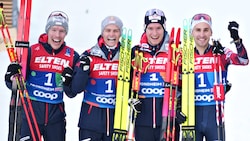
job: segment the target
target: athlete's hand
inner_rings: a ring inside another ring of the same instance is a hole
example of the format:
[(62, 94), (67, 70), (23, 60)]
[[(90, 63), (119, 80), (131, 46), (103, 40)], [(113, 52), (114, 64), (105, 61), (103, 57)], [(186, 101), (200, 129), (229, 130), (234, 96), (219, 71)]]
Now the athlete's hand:
[(213, 51), (212, 49), (213, 54), (222, 54), (220, 55), (224, 54), (224, 49), (220, 43), (219, 41), (215, 41), (214, 39), (213, 44)]
[(141, 104), (142, 104), (140, 100), (135, 98), (130, 98), (128, 102), (131, 107), (132, 105), (133, 110), (138, 113), (142, 112), (141, 111)]
[(90, 62), (92, 61), (91, 57), (87, 56), (81, 56), (80, 59), (80, 69), (81, 67), (83, 71), (88, 71), (90, 68)]
[(229, 92), (232, 86), (232, 85), (228, 80), (226, 83), (226, 87), (225, 94)]
[(64, 85), (69, 86), (70, 82), (71, 84), (72, 79), (73, 69), (71, 67), (67, 66), (68, 67), (65, 67), (62, 73), (61, 77)]
[(233, 21), (231, 21), (230, 23), (229, 21), (228, 29), (230, 32), (230, 37), (234, 39), (232, 40), (235, 41), (239, 39), (238, 31), (239, 25), (237, 22)]
[(12, 63), (8, 66), (7, 71), (5, 75), (5, 81), (10, 82), (12, 81), (13, 76), (19, 74), (19, 69), (23, 68), (17, 63)]
[(176, 113), (176, 122), (179, 124), (181, 124), (185, 122), (187, 118), (186, 115), (179, 110), (177, 110)]

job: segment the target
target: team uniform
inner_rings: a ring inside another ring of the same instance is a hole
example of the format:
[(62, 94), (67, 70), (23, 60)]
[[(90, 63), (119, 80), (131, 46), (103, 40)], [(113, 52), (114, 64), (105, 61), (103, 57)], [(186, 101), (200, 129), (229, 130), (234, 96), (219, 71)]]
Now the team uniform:
[[(30, 99), (31, 99), (32, 105), (41, 134), (45, 137), (50, 140), (58, 140), (62, 141), (65, 140), (66, 126), (65, 118), (66, 114), (64, 110), (63, 93), (63, 89), (62, 85), (61, 74), (63, 70), (65, 65), (72, 66), (77, 63), (76, 62), (79, 57), (78, 53), (74, 51), (74, 49), (63, 44), (61, 48), (57, 50), (53, 50), (47, 42), (47, 34), (42, 34), (39, 39), (39, 43), (33, 45), (29, 48), (28, 55), (28, 61), (27, 72), (26, 85)], [(27, 140), (31, 135), (30, 131), (25, 114), (22, 114), (21, 138), (25, 138), (25, 136)], [(7, 83), (7, 87), (11, 88), (11, 83)]]
[[(167, 51), (169, 36), (166, 30), (164, 36), (164, 40), (160, 46), (154, 47), (150, 46), (147, 42), (146, 36), (142, 34), (141, 42), (141, 46), (137, 46), (133, 47), (132, 52), (132, 58), (134, 58), (134, 53), (136, 49), (142, 52), (144, 57), (148, 60), (149, 66), (146, 72), (141, 74), (140, 89), (139, 93), (139, 98), (142, 103), (141, 108), (142, 106), (141, 112), (137, 114), (135, 129), (135, 138), (137, 141), (156, 140), (160, 140), (160, 133), (162, 121), (162, 109), (164, 93), (164, 82), (166, 82), (166, 64), (168, 60), (168, 51)], [(175, 135), (178, 136), (178, 128)]]
[[(34, 132), (38, 132), (33, 122), (36, 120), (38, 125), (39, 130), (41, 137), (34, 137), (38, 140), (42, 139), (48, 141), (65, 141), (66, 129), (66, 123), (65, 118), (66, 114), (64, 108), (64, 102), (63, 100), (64, 92), (67, 93), (71, 91), (63, 91), (63, 86), (64, 82), (63, 75), (66, 66), (72, 67), (75, 65), (80, 55), (72, 48), (66, 45), (65, 40), (64, 40), (68, 32), (68, 18), (67, 14), (62, 11), (52, 11), (50, 15), (48, 16), (47, 23), (45, 27), (45, 33), (41, 34), (38, 40), (38, 43), (34, 44), (28, 49), (26, 74), (26, 80), (25, 84), (27, 89), (28, 95), (24, 95), (25, 99), (26, 105), (32, 106), (31, 109), (27, 109), (32, 124), (32, 128)], [(28, 123), (28, 119), (22, 110), (21, 132), (21, 136), (20, 140), (28, 141), (33, 140)], [(12, 81), (12, 76), (19, 74), (18, 70), (22, 67), (17, 63), (11, 63), (8, 67), (5, 76), (5, 80), (7, 87), (11, 89)], [(34, 113), (35, 119), (32, 118)]]
[[(206, 139), (209, 141), (217, 140), (218, 134), (217, 130), (216, 117), (216, 103), (214, 99), (213, 89), (214, 81), (214, 65), (213, 67), (214, 57), (212, 51), (213, 48), (209, 45), (204, 54), (200, 56), (197, 50), (195, 50), (195, 104), (196, 108), (195, 112), (196, 116), (195, 117), (196, 121), (195, 125), (196, 133), (196, 141), (202, 141), (204, 136), (206, 135)], [(221, 55), (222, 79), (223, 83), (226, 87), (227, 81), (227, 76), (228, 66), (232, 64), (235, 65), (247, 65), (249, 60), (247, 54), (245, 47), (242, 43), (237, 43), (236, 46), (238, 54), (234, 53), (229, 48), (224, 48), (225, 53)], [(217, 138), (210, 138), (215, 137)]]
[(116, 47), (110, 48), (106, 47), (103, 40), (103, 36), (98, 38), (98, 43), (90, 49), (84, 52), (81, 56), (88, 56), (91, 60), (90, 67), (88, 71), (84, 71), (80, 66), (80, 60), (74, 69), (74, 79), (72, 81), (71, 87), (72, 93), (71, 97), (74, 97), (77, 93), (84, 92), (84, 97), (82, 103), (80, 116), (78, 126), (80, 128), (79, 135), (79, 140), (83, 140), (85, 139), (109, 141), (112, 139), (113, 130), (114, 114), (115, 102), (116, 94), (117, 76), (118, 72), (119, 52), (120, 42)]

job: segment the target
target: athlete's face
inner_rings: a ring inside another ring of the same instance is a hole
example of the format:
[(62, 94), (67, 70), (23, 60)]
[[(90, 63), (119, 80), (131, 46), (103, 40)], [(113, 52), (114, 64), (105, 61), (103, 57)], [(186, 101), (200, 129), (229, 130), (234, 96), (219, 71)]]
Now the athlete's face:
[(194, 26), (193, 31), (192, 29), (192, 34), (194, 38), (195, 44), (195, 45), (199, 50), (199, 48), (203, 48), (203, 49), (208, 47), (209, 42), (211, 35), (212, 37), (212, 32), (211, 28), (207, 23), (201, 22)]
[(56, 50), (59, 49), (64, 42), (64, 41), (66, 34), (67, 34), (65, 29), (61, 26), (52, 26), (48, 31), (48, 44), (50, 44), (52, 48)]
[(121, 32), (119, 28), (115, 25), (113, 24), (109, 24), (111, 25), (107, 25), (103, 31), (102, 36), (106, 45), (110, 47), (113, 47), (117, 45), (119, 41), (120, 35), (121, 37)]
[(164, 34), (164, 29), (161, 24), (157, 23), (151, 23), (147, 26), (146, 30), (146, 34), (148, 41), (149, 44), (153, 46), (155, 46), (159, 44), (161, 44), (159, 43), (163, 40)]

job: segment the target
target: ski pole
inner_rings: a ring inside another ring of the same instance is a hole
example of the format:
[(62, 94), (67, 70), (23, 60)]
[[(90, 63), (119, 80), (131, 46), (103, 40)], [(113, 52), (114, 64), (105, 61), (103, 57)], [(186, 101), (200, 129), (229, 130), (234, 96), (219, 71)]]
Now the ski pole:
[[(29, 96), (27, 90), (25, 86), (25, 82), (21, 71), (19, 68), (19, 72), (18, 76), (15, 76), (15, 79), (17, 83), (18, 90), (21, 100), (24, 111), (27, 118), (27, 120), (31, 133), (33, 140), (36, 141), (36, 140), (30, 117), (28, 112), (29, 110), (31, 114), (33, 119), (38, 136), (40, 139), (40, 133), (35, 116), (34, 115), (34, 111), (30, 102)], [(5, 45), (10, 59), (11, 63), (18, 63), (17, 55), (13, 44), (12, 39), (9, 32), (8, 26), (6, 22), (3, 10), (3, 7), (1, 7), (1, 25), (1, 30), (4, 42)], [(28, 102), (28, 108), (27, 106), (24, 99), (24, 93)], [(8, 38), (6, 37), (5, 32), (6, 30)]]
[(169, 103), (170, 96), (171, 90), (171, 86), (170, 82), (171, 72), (170, 73), (171, 67), (171, 61), (172, 53), (171, 44), (173, 43), (174, 39), (174, 26), (171, 30), (169, 41), (168, 50), (168, 60), (165, 66), (166, 68), (166, 79), (164, 85), (164, 95), (163, 99), (162, 114), (162, 122), (160, 134), (160, 141), (165, 141), (167, 137), (166, 132), (167, 129), (166, 129), (168, 121)]
[[(214, 86), (213, 90), (214, 94), (214, 99), (216, 102), (216, 122), (217, 126), (218, 140), (220, 140), (224, 141), (225, 137), (224, 132), (224, 102), (223, 104), (225, 97), (224, 90), (224, 86), (222, 82), (222, 75), (221, 60), (221, 56), (218, 52), (218, 54), (214, 54)], [(214, 41), (215, 45), (218, 41)], [(222, 138), (221, 135), (221, 133), (222, 134)], [(222, 130), (222, 133), (221, 132)]]
[(180, 59), (181, 53), (180, 55), (180, 50), (178, 48), (179, 41), (177, 40), (176, 39), (176, 44), (177, 48), (174, 49), (175, 51), (176, 56), (174, 61), (173, 64), (174, 68), (175, 66), (175, 70), (174, 70), (172, 78), (173, 78), (174, 89), (175, 89), (174, 95), (174, 99), (172, 99), (172, 107), (173, 105), (172, 112), (173, 121), (172, 136), (171, 134), (172, 138), (172, 141), (175, 141), (175, 136), (176, 132), (175, 125), (176, 120), (175, 122), (176, 115), (177, 99), (178, 88), (179, 82), (179, 74), (181, 62)]
[[(11, 38), (9, 36), (8, 27), (4, 22), (6, 21), (2, 20), (4, 21), (1, 21), (1, 30), (4, 42), (4, 43), (6, 46), (7, 51), (9, 55), (11, 62), (16, 62), (16, 56), (14, 52), (13, 44)], [(29, 117), (27, 108), (25, 102), (23, 100), (23, 94), (21, 90), (21, 85), (20, 85), (18, 76), (15, 76), (16, 82), (17, 80), (18, 89), (20, 90), (19, 92), (22, 102), (25, 113), (27, 117), (28, 123), (30, 128), (32, 129), (31, 126), (32, 128), (31, 122)], [(4, 29), (6, 29), (6, 31), (8, 35), (8, 39), (6, 38)], [(34, 138), (34, 132), (35, 131), (31, 130), (31, 133)], [(3, 17), (3, 14), (0, 15)], [(8, 46), (10, 45), (11, 47)], [(20, 69), (19, 72), (20, 74)]]

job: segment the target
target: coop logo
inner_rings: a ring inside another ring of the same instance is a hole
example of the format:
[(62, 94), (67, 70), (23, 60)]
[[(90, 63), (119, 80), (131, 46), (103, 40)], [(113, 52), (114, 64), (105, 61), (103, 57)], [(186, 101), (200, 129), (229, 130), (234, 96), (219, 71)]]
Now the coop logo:
[(46, 93), (41, 91), (35, 90), (33, 93), (35, 96), (48, 99), (53, 100), (57, 98), (58, 98), (58, 94), (54, 93)]
[(164, 93), (164, 88), (142, 88), (141, 91), (143, 94), (156, 94), (163, 95)]
[(106, 104), (115, 105), (115, 98), (111, 98), (101, 97), (96, 97), (96, 100), (97, 102)]
[(211, 102), (213, 99), (214, 101), (214, 95), (212, 94), (208, 95), (196, 95), (195, 97), (195, 101), (202, 102), (200, 101), (204, 101)]

